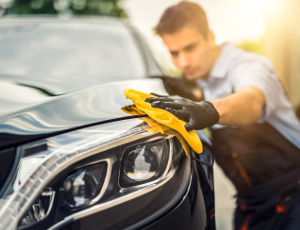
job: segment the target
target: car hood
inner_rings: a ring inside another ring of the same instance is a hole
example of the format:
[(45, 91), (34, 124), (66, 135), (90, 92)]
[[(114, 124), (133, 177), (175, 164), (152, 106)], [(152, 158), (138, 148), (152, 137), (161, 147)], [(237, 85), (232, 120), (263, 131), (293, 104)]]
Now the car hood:
[(143, 79), (139, 80), (131, 80), (106, 84), (58, 96), (53, 96), (33, 87), (27, 87), (20, 85), (4, 84), (0, 84), (0, 88), (6, 87), (6, 92), (5, 97), (1, 95), (0, 104), (1, 111), (0, 118), (0, 149), (20, 144), (71, 130), (95, 123), (104, 123), (133, 117), (121, 111), (121, 107), (133, 103), (124, 97), (123, 91), (126, 87), (149, 93), (154, 92), (162, 94), (167, 94), (160, 79)]

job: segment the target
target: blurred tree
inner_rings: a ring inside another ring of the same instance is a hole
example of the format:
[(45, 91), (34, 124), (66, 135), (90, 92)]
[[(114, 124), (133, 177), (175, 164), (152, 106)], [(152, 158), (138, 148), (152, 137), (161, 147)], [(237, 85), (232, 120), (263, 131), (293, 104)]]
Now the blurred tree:
[(119, 17), (128, 17), (125, 11), (119, 4), (119, 0), (12, 0), (9, 8), (6, 14), (22, 15), (23, 14), (45, 14), (68, 15), (97, 15)]
[(240, 43), (235, 44), (238, 45), (236, 46), (248, 52), (252, 52), (260, 54), (264, 54), (264, 39), (263, 37), (252, 40), (246, 40)]

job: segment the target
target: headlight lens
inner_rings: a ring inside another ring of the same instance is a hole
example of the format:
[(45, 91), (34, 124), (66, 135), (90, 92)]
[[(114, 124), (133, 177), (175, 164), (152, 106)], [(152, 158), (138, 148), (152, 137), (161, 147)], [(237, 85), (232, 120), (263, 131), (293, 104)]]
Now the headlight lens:
[[(63, 218), (75, 212), (80, 214), (80, 210), (96, 204), (102, 209), (120, 204), (122, 197), (126, 197), (123, 202), (133, 199), (161, 186), (173, 177), (178, 161), (174, 166), (171, 136), (154, 135), (146, 131), (147, 126), (139, 120), (127, 120), (79, 130), (24, 145), (18, 148), (19, 168), (17, 175), (11, 180), (11, 184), (6, 189), (6, 199), (0, 211), (0, 229), (14, 229), (16, 225), (20, 228), (42, 223), (44, 219), (54, 218), (48, 226), (42, 224), (42, 228), (48, 228), (58, 221), (53, 216)], [(55, 215), (51, 212), (60, 212)]]
[(144, 183), (149, 180), (156, 178), (162, 174), (167, 164), (169, 156), (168, 145), (164, 140), (159, 142), (153, 143), (140, 146), (135, 146), (128, 148), (125, 152), (123, 156), (122, 167), (123, 174), (121, 174), (121, 180), (120, 182), (122, 187), (127, 187), (140, 184), (141, 182)]
[(42, 220), (46, 218), (51, 210), (53, 203), (55, 195), (55, 190), (54, 192), (52, 188), (46, 188), (41, 194), (37, 200), (35, 200), (31, 207), (23, 217), (21, 220), (20, 225), (21, 226), (25, 227), (29, 227)]
[(90, 204), (95, 197), (99, 194), (102, 187), (104, 183), (105, 178), (107, 169), (106, 163), (102, 163), (96, 165), (90, 166), (83, 169), (79, 169), (70, 175), (61, 183), (60, 190), (60, 194), (67, 207), (74, 208), (82, 207)]

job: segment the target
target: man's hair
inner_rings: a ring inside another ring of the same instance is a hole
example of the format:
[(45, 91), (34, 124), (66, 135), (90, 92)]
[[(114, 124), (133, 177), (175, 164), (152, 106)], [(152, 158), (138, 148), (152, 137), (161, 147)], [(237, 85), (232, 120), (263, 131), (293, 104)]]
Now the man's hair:
[(201, 6), (196, 3), (191, 2), (187, 1), (182, 1), (175, 5), (169, 7), (165, 10), (160, 19), (158, 24), (154, 29), (155, 33), (159, 35), (175, 33), (185, 26), (189, 25), (195, 27), (202, 35), (206, 40), (209, 29), (207, 17), (205, 12)]

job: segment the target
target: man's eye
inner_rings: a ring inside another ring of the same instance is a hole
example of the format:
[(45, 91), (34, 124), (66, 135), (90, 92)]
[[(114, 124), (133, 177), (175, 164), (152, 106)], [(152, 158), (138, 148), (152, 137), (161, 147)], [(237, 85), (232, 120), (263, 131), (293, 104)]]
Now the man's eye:
[(170, 53), (172, 57), (177, 57), (178, 56), (178, 52), (173, 51), (175, 52), (171, 51)]
[(193, 45), (187, 46), (185, 49), (185, 51), (189, 52), (194, 50), (196, 46), (194, 43)]

